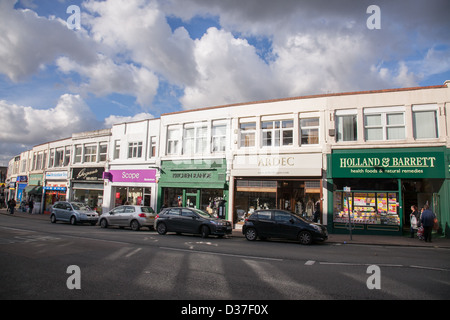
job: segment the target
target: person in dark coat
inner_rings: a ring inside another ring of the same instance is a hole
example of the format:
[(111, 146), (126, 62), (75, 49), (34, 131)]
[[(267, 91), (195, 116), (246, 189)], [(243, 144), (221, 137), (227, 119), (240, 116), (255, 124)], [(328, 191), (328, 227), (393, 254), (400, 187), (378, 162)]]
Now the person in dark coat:
[(16, 202), (13, 197), (8, 203), (9, 203), (10, 213), (10, 214), (14, 214), (15, 206), (16, 206)]
[(29, 208), (29, 213), (32, 214), (33, 212), (34, 204), (33, 199), (30, 199), (29, 204), (28, 202)]
[(434, 221), (436, 217), (434, 213), (429, 209), (429, 205), (425, 203), (424, 207), (424, 211), (422, 213), (421, 218), (421, 222), (424, 229), (424, 238), (425, 242), (432, 242), (431, 239), (432, 230), (434, 225)]

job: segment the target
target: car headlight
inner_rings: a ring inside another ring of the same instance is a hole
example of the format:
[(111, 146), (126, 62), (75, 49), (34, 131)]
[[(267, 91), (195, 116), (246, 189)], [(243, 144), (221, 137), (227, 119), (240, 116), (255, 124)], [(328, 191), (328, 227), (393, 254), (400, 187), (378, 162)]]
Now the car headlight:
[(321, 233), (322, 232), (322, 228), (318, 225), (312, 224), (309, 225), (312, 227), (317, 231)]
[(219, 221), (211, 220), (211, 223), (218, 226), (222, 226), (225, 224), (221, 221)]

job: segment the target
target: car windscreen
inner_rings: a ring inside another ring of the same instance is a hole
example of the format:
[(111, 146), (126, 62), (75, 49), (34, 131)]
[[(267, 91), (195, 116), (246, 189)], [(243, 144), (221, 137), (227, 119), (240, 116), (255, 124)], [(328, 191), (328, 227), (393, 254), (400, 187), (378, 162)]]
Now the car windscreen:
[(212, 218), (212, 216), (208, 213), (204, 211), (198, 209), (192, 208), (190, 209), (192, 210), (199, 215), (206, 218)]
[(92, 210), (87, 205), (80, 203), (71, 203), (72, 206), (74, 210), (88, 211)]

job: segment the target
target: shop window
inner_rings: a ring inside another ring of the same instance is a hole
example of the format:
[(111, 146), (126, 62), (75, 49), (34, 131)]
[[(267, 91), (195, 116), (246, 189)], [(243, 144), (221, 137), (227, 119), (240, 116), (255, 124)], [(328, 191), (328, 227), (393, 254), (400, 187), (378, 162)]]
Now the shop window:
[(319, 144), (319, 119), (318, 117), (316, 118), (308, 118), (300, 119), (301, 145)]
[(256, 126), (256, 122), (251, 122), (249, 123), (241, 123), (240, 126), (240, 147), (255, 147)]
[(263, 146), (269, 147), (270, 146), (275, 147), (293, 145), (293, 120), (285, 120), (283, 121), (265, 121), (261, 123), (262, 131), (262, 142)]
[(421, 105), (412, 107), (413, 115), (413, 123), (414, 139), (429, 139), (438, 138), (437, 111), (437, 105)]
[(405, 139), (405, 128), (403, 107), (393, 107), (388, 110), (386, 108), (364, 109), (364, 118), (365, 138), (367, 141), (386, 140), (398, 140)]
[(357, 120), (356, 109), (354, 114), (340, 114), (336, 111), (336, 125), (337, 137), (337, 141), (357, 141)]
[(128, 146), (128, 158), (141, 158), (142, 156), (142, 142), (130, 142)]
[(84, 149), (84, 162), (97, 162), (97, 146), (95, 145), (91, 146), (85, 146)]

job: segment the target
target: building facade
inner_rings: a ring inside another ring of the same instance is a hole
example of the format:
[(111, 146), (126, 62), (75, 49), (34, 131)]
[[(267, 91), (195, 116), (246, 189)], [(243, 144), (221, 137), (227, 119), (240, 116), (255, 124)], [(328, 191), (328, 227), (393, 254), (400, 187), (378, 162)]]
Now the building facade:
[[(275, 208), (293, 211), (311, 220), (317, 211), (316, 219), (328, 226), (330, 232), (347, 232), (349, 227), (360, 233), (399, 234), (409, 226), (410, 206), (429, 204), (437, 214), (443, 231), (447, 230), (450, 217), (449, 126), (450, 82), (437, 86), (319, 95), (227, 105), (163, 114), (160, 118), (113, 125), (112, 129), (89, 134), (74, 134), (68, 141), (54, 142), (35, 147), (27, 153), (29, 163), (23, 175), (29, 180), (26, 188), (31, 189), (30, 181), (37, 181), (37, 175), (42, 175), (44, 191), (48, 182), (66, 178), (68, 198), (86, 202), (96, 199), (97, 207), (105, 212), (120, 204), (129, 203), (152, 206), (157, 212), (162, 206), (190, 206), (205, 210), (239, 224), (256, 209)], [(17, 183), (21, 157), (11, 160), (7, 183)], [(96, 171), (92, 179), (87, 177), (90, 171)]]

